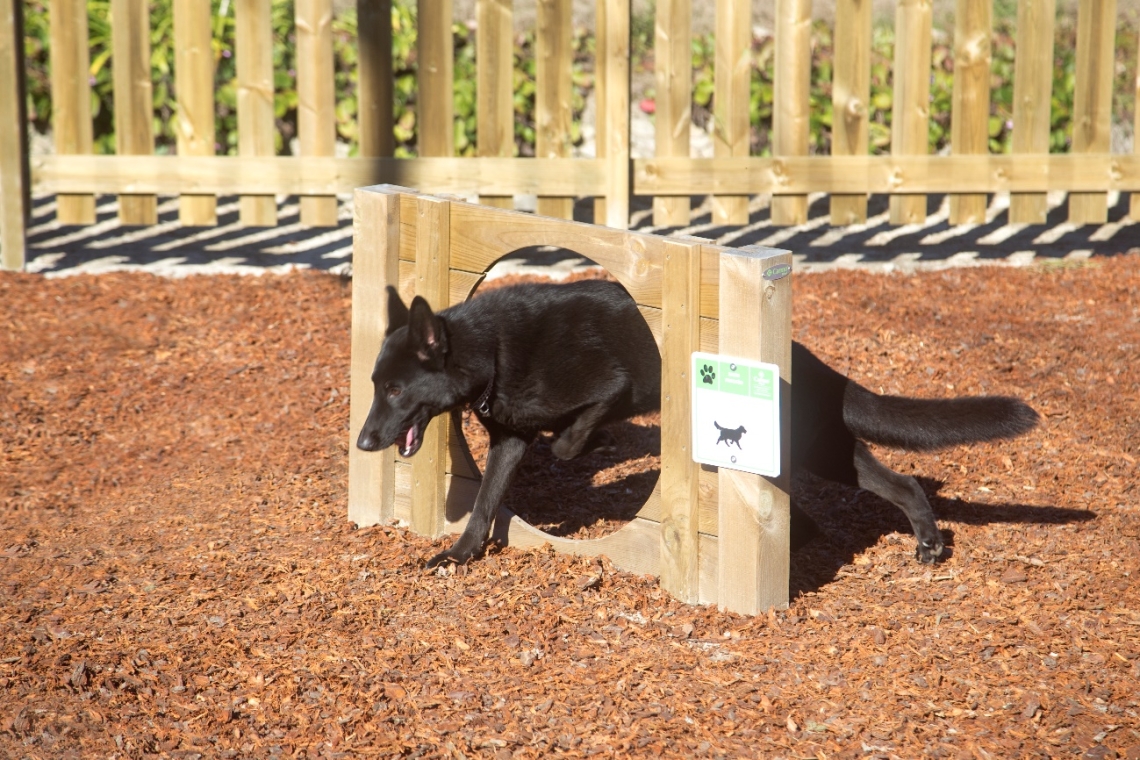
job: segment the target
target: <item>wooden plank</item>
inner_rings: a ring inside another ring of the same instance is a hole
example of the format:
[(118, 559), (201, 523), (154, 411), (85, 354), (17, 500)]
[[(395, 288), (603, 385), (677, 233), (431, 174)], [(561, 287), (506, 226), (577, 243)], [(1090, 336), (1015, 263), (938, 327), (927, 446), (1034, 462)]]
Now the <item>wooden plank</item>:
[(348, 519), (361, 527), (391, 520), (395, 515), (395, 449), (390, 447), (380, 452), (365, 452), (355, 447), (356, 440), (367, 416), (373, 397), (372, 370), (387, 327), (387, 304), (386, 287), (398, 282), (398, 254), (400, 243), (400, 196), (387, 191), (382, 187), (359, 188), (354, 194), (354, 220), (350, 394), (349, 472)]
[[(539, 191), (572, 195), (594, 195), (604, 188), (604, 164), (593, 159), (463, 158), (396, 159), (271, 157), (77, 156), (35, 156), (31, 158), (32, 186), (36, 192), (177, 194), (186, 191), (217, 194), (333, 194), (382, 181), (436, 193), (504, 195)], [(638, 195), (743, 194), (770, 193), (781, 188), (787, 192), (877, 193), (1042, 192), (1050, 190), (1098, 192), (1140, 190), (1140, 156), (1129, 154), (1042, 154), (1029, 161), (1020, 155), (926, 156), (811, 156), (780, 159), (753, 157), (742, 159), (688, 158), (635, 159), (634, 188)]]
[[(751, 4), (749, 0), (716, 0), (716, 28), (714, 62), (714, 128), (713, 132), (714, 154), (717, 158), (745, 158), (750, 153), (750, 125), (749, 121), (751, 68)], [(720, 224), (746, 224), (748, 220), (748, 199), (747, 195), (727, 196), (720, 195), (712, 197), (712, 222)]]
[(392, 58), (392, 37), (391, 0), (356, 0), (359, 48), (357, 106), (359, 122), (359, 155), (369, 157), (388, 157), (394, 154), (393, 114), (394, 110), (394, 78)]
[[(86, 0), (52, 0), (49, 9), (50, 34), (52, 129), (55, 152), (60, 155), (89, 154), (93, 152), (93, 128), (91, 106), (91, 90), (89, 78), (90, 55), (87, 7)], [(61, 225), (86, 225), (95, 223), (95, 199), (93, 195), (77, 195), (66, 194), (58, 196), (56, 218)]]
[[(479, 156), (510, 157), (514, 155), (513, 68), (513, 15), (512, 0), (477, 0), (476, 7), (477, 30), (476, 36), (477, 152)], [(480, 195), (480, 203), (501, 208), (513, 208), (513, 196), (509, 195)]]
[[(894, 76), (892, 122), (892, 156), (928, 154), (928, 133), (932, 44), (932, 8), (930, 0), (899, 0), (896, 13), (896, 38), (893, 70)], [(920, 224), (925, 221), (927, 198), (923, 195), (891, 195), (890, 204), (890, 224)]]
[[(833, 82), (833, 116), (831, 152), (833, 156), (865, 155), (869, 148), (869, 115), (872, 26), (872, 0), (836, 0), (835, 16)], [(833, 225), (864, 223), (867, 217), (867, 194), (844, 194), (832, 193), (830, 199), (830, 220)]]
[[(275, 132), (272, 19), (271, 6), (263, 0), (235, 0), (235, 32), (237, 91), (238, 152), (242, 157), (275, 156)], [(275, 226), (277, 222), (276, 199), (272, 193), (258, 195), (242, 195), (239, 200), (239, 217), (242, 224), (248, 226)]]
[[(656, 90), (655, 129), (655, 156), (686, 157), (690, 156), (692, 84), (692, 0), (658, 0), (656, 5), (654, 58)], [(663, 196), (653, 198), (653, 223), (657, 226), (685, 226), (691, 222), (691, 198)]]
[(775, 363), (780, 367), (781, 435), (781, 474), (773, 479), (720, 467), (719, 474), (719, 543), (717, 604), (721, 609), (746, 614), (755, 614), (771, 607), (784, 608), (788, 605), (789, 583), (790, 398), (791, 312), (791, 276), (767, 282), (763, 273), (772, 265), (791, 264), (791, 253), (771, 249), (745, 249), (723, 253), (720, 262), (720, 353)]
[[(173, 11), (174, 26), (175, 88), (177, 105), (176, 138), (178, 155), (210, 156), (215, 154), (214, 60), (212, 46), (211, 11), (209, 4), (198, 0), (174, 0)], [(216, 196), (182, 194), (179, 203), (179, 216), (181, 224), (188, 226), (217, 225)]]
[[(1116, 12), (1116, 0), (1081, 0), (1078, 13), (1075, 90), (1074, 94), (1072, 152), (1076, 154), (1110, 152), (1112, 83), (1114, 67), (1114, 43)], [(1069, 196), (1069, 222), (1076, 224), (1104, 224), (1107, 220), (1107, 196), (1103, 193), (1072, 192)]]
[(654, 575), (659, 575), (659, 556), (660, 526), (656, 523), (636, 518), (615, 533), (598, 539), (576, 540), (553, 536), (531, 526), (505, 508), (500, 508), (491, 538), (501, 540), (507, 545), (519, 548), (538, 548), (548, 544), (557, 551), (568, 554), (590, 557), (602, 555), (609, 557), (615, 567), (632, 573)]
[[(811, 0), (776, 0), (775, 67), (773, 102), (773, 125), (772, 148), (775, 156), (807, 155), (809, 146), (811, 50)], [(806, 223), (808, 210), (807, 195), (775, 195), (771, 202), (771, 220), (774, 225), (793, 225)]]
[[(606, 21), (608, 0), (595, 0), (595, 59), (594, 63), (595, 137), (595, 153), (598, 160), (605, 166), (607, 144), (605, 139), (606, 109), (607, 56), (602, 53), (606, 48)], [(595, 197), (593, 220), (595, 224), (603, 224), (607, 213), (605, 188)]]
[(453, 77), (452, 0), (418, 0), (417, 39), (417, 124), (418, 156), (450, 156), (454, 155)]
[[(599, 45), (598, 56), (604, 55), (604, 88), (596, 96), (599, 100), (599, 112), (598, 147), (606, 167), (606, 184), (604, 214), (604, 222), (607, 226), (620, 229), (628, 229), (631, 203), (630, 160), (630, 0), (599, 0), (599, 10), (604, 6), (604, 48)], [(599, 24), (603, 23), (603, 16), (599, 16)]]
[[(411, 528), (419, 534), (434, 537), (442, 534), (446, 509), (446, 489), (445, 476), (450, 437), (459, 433), (453, 431), (449, 415), (441, 415), (431, 421), (423, 433), (423, 442), (420, 449), (412, 459), (412, 497)], [(416, 294), (426, 299), (435, 311), (448, 301), (450, 245), (450, 202), (436, 198), (416, 196)]]
[[(954, 155), (988, 153), (990, 97), (992, 13), (993, 5), (992, 0), (958, 0), (955, 19), (954, 56), (954, 75), (951, 124), (951, 148)], [(984, 194), (952, 194), (949, 199), (949, 224), (979, 224), (985, 221), (988, 197)]]
[[(1132, 192), (1130, 195), (1130, 208), (1129, 215), (1132, 220), (1140, 220), (1140, 192)], [(1140, 154), (1140, 139), (1136, 139), (1135, 135), (1140, 135), (1140, 108), (1134, 108), (1134, 125), (1133, 154)], [(1140, 103), (1140, 75), (1134, 81), (1134, 103)], [(1138, 59), (1140, 59), (1140, 53), (1138, 53)], [(1140, 50), (1140, 44), (1137, 49)]]
[(663, 260), (661, 413), (660, 518), (661, 585), (681, 601), (695, 603), (699, 596), (698, 534), (699, 530), (699, 465), (693, 461), (691, 449), (691, 353), (699, 349), (700, 335), (699, 317), (701, 252), (699, 243), (686, 243), (667, 239)]
[(23, 82), (24, 63), (21, 0), (0, 0), (0, 270), (23, 270), (25, 263), (26, 251), (25, 228), (30, 207), (28, 203), (26, 169), (27, 165), (26, 114)]
[[(112, 62), (114, 119), (115, 124), (116, 152), (119, 156), (134, 155), (150, 155), (154, 153), (153, 116), (153, 85), (151, 81), (149, 7), (147, 0), (111, 0)], [(122, 225), (152, 225), (157, 223), (157, 199), (151, 194), (121, 194), (119, 198), (119, 218)]]
[[(1020, 0), (1018, 8), (1014, 82), (1013, 125), (1011, 140), (1011, 150), (1014, 155), (1026, 153), (1045, 154), (1049, 151), (1055, 17), (1056, 13), (1055, 0)], [(1015, 192), (1011, 194), (1008, 218), (1011, 223), (1044, 224), (1047, 216), (1047, 195), (1043, 192)]]
[[(571, 127), (572, 123), (572, 0), (537, 0), (537, 13), (535, 49), (536, 62), (535, 95), (536, 156), (546, 158), (566, 158), (572, 155)], [(573, 219), (574, 197), (540, 195), (537, 200), (537, 214), (564, 219)]]
[[(333, 45), (332, 38), (332, 0), (296, 0), (295, 9), (296, 37), (298, 137), (301, 155), (330, 157), (335, 156), (336, 128)], [(303, 225), (316, 226), (337, 226), (337, 200), (335, 196), (325, 197), (306, 196), (300, 199), (300, 220)]]

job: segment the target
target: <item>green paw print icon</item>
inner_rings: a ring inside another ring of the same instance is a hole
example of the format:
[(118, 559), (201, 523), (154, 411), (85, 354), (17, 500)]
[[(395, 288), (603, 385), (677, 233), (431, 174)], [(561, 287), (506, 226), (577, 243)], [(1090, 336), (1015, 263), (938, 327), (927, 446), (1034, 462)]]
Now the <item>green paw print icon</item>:
[(703, 384), (704, 383), (712, 385), (716, 376), (713, 367), (707, 364), (701, 367), (700, 372)]

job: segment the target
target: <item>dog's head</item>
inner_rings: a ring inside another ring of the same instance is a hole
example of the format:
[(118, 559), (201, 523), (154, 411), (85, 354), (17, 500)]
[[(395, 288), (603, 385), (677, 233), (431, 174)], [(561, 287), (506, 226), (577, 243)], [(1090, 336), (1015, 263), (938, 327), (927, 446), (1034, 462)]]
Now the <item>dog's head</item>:
[(419, 296), (413, 299), (410, 308), (404, 305), (395, 288), (388, 286), (388, 324), (386, 334), (373, 371), (374, 399), (367, 418), (359, 434), (356, 447), (366, 451), (378, 451), (397, 443), (399, 452), (404, 458), (413, 455), (422, 446), (424, 430), (433, 417), (455, 406), (458, 401), (453, 385), (444, 371), (448, 349), (445, 324), (432, 310), (426, 300)]

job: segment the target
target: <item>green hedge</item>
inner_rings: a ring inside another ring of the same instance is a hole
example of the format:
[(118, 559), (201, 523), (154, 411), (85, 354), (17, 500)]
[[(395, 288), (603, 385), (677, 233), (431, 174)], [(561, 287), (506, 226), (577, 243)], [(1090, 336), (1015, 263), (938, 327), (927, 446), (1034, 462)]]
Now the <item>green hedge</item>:
[[(395, 82), (395, 135), (398, 156), (415, 156), (415, 2), (396, 0), (392, 11)], [(88, 0), (90, 32), (92, 99), (97, 153), (114, 152), (109, 0)], [(235, 153), (237, 144), (233, 1), (213, 0), (218, 153)], [(157, 151), (172, 152), (174, 144), (173, 46), (171, 0), (152, 0), (152, 65)], [(272, 1), (278, 151), (285, 154), (298, 126), (292, 0)], [(25, 0), (25, 19), (29, 117), (38, 131), (49, 131), (50, 119), (47, 0)], [(357, 140), (356, 16), (350, 10), (334, 20), (337, 135), (355, 151)], [(1008, 152), (1011, 135), (1014, 34), (1012, 18), (999, 19), (994, 37), (990, 144), (992, 152)], [(474, 31), (458, 23), (453, 28), (455, 44), (455, 154), (475, 154), (475, 92)], [(826, 153), (830, 150), (832, 44), (831, 27), (817, 22), (813, 31), (810, 142), (812, 153)], [(1075, 69), (1075, 29), (1071, 19), (1059, 16), (1050, 149), (1058, 153), (1068, 150)], [(873, 154), (890, 151), (892, 29), (876, 28), (873, 39), (870, 140)], [(752, 153), (769, 155), (772, 118), (774, 44), (771, 37), (755, 39), (752, 50), (755, 71), (751, 86)], [(514, 92), (516, 155), (533, 155), (535, 70), (532, 33), (516, 40)], [(953, 70), (952, 49), (946, 40), (934, 43), (931, 91), (930, 150), (937, 153), (949, 144)], [(714, 40), (707, 35), (693, 41), (694, 119), (712, 131), (712, 117)], [(1136, 31), (1121, 26), (1118, 30), (1114, 120), (1130, 123), (1136, 58)], [(592, 84), (593, 37), (581, 30), (574, 31), (574, 140), (580, 139), (580, 116)], [(651, 66), (652, 19), (640, 18), (634, 20), (633, 65), (644, 72)]]

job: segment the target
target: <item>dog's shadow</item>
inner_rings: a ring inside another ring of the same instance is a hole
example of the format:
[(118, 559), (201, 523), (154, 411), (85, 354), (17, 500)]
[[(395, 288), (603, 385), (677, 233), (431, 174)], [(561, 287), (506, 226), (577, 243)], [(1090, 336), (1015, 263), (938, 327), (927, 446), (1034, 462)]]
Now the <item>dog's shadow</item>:
[[(900, 510), (874, 494), (863, 490), (835, 484), (808, 474), (800, 474), (793, 478), (792, 497), (805, 519), (793, 520), (790, 578), (790, 594), (792, 599), (803, 593), (816, 591), (837, 579), (841, 570), (885, 535), (897, 532), (904, 537), (898, 548), (907, 562), (914, 562), (914, 540), (911, 526)], [(1088, 521), (1096, 518), (1095, 512), (1061, 507), (1020, 504), (988, 504), (938, 496), (943, 482), (919, 476), (918, 481), (927, 495), (941, 528), (946, 547), (943, 559), (953, 555), (955, 533), (944, 525), (946, 520), (973, 525), (1008, 523), (1055, 525)]]

